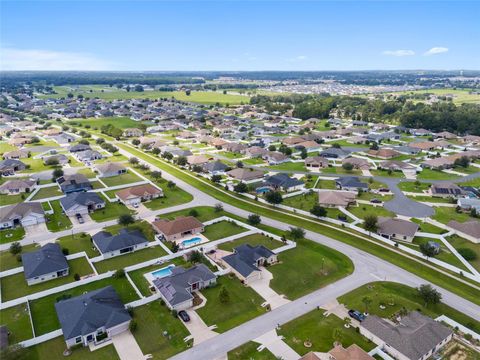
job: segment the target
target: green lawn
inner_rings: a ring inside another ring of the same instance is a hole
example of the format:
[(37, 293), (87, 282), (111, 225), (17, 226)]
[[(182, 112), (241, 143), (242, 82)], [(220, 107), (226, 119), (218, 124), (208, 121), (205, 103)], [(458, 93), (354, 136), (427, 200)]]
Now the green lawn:
[[(436, 317), (443, 314), (464, 325), (477, 332), (480, 332), (480, 323), (464, 314), (442, 303), (433, 305), (424, 306), (424, 302), (418, 295), (415, 289), (402, 284), (387, 282), (375, 282), (360, 287), (338, 298), (339, 302), (346, 305), (348, 309), (356, 309), (360, 311), (365, 311), (365, 306), (361, 301), (366, 295), (373, 300), (368, 309), (368, 313), (384, 317), (389, 318), (403, 307), (411, 311), (419, 310), (427, 316)], [(382, 310), (379, 306), (381, 302), (386, 305), (386, 309)], [(393, 299), (394, 306), (387, 304)]]
[[(217, 285), (201, 291), (203, 295), (207, 298), (207, 302), (205, 306), (196, 311), (208, 326), (217, 325), (216, 331), (221, 333), (226, 331), (256, 317), (264, 313), (265, 309), (260, 306), (264, 301), (253, 289), (246, 287), (235, 277), (232, 275), (230, 276), (222, 276), (217, 279)], [(219, 299), (219, 294), (222, 287), (226, 288), (229, 294), (230, 299), (228, 303), (222, 303)]]
[(84, 167), (84, 168), (79, 169), (76, 173), (85, 175), (88, 179), (92, 179), (96, 177), (96, 174), (89, 168), (88, 167)]
[(214, 207), (206, 206), (202, 206), (198, 207), (195, 207), (191, 209), (186, 209), (168, 213), (167, 214), (163, 214), (159, 216), (161, 219), (165, 219), (172, 220), (180, 216), (189, 216), (191, 211), (194, 210), (197, 214), (196, 218), (201, 222), (203, 222), (214, 219), (220, 217), (224, 215), (230, 216), (229, 214), (223, 211), (217, 212)]
[(62, 196), (64, 195), (57, 185), (56, 185), (48, 187), (42, 188), (40, 188), (37, 192), (34, 196), (33, 196), (31, 200), (36, 200), (48, 198), (53, 197)]
[(378, 199), (384, 202), (391, 200), (395, 196), (391, 195), (383, 195), (383, 193), (374, 193), (365, 191), (361, 193), (360, 194), (357, 198), (361, 200), (364, 200), (369, 201), (373, 199)]
[(167, 255), (166, 251), (160, 246), (156, 246), (140, 250), (130, 253), (119, 256), (114, 257), (109, 259), (94, 263), (95, 267), (99, 273), (103, 273), (112, 270), (122, 269), (129, 266), (140, 263)]
[(306, 171), (305, 167), (304, 162), (294, 162), (288, 161), (290, 162), (286, 162), (276, 165), (272, 165), (267, 167), (266, 169), (269, 170), (280, 170), (299, 171)]
[(247, 235), (247, 236), (231, 241), (217, 245), (219, 249), (227, 251), (233, 251), (234, 248), (244, 244), (248, 244), (252, 246), (262, 245), (271, 250), (278, 248), (284, 245), (284, 243), (280, 241), (274, 239), (262, 234), (258, 233), (258, 234)]
[(474, 219), (468, 214), (470, 213), (457, 212), (455, 208), (453, 207), (436, 207), (435, 210), (435, 214), (431, 217), (434, 219), (444, 224), (446, 224), (451, 220), (455, 220), (462, 223)]
[(30, 173), (34, 173), (43, 171), (47, 170), (51, 170), (55, 168), (57, 166), (50, 166), (44, 165), (43, 160), (41, 159), (35, 159), (31, 157), (29, 158), (24, 158), (20, 160), (25, 164), (30, 166), (20, 172)]
[(0, 195), (0, 202), (1, 206), (16, 204), (22, 202), (27, 198), (29, 194), (25, 194), (7, 195), (2, 195), (4, 194)]
[(359, 170), (349, 170), (351, 171), (346, 170), (341, 166), (331, 166), (321, 169), (321, 173), (330, 174), (336, 174), (355, 175), (360, 175), (363, 173)]
[(75, 122), (83, 126), (88, 125), (92, 127), (92, 128), (96, 127), (100, 130), (101, 127), (105, 125), (112, 125), (120, 129), (137, 127), (139, 123), (133, 120), (128, 117), (107, 117), (103, 118), (97, 118), (77, 119), (71, 120), (66, 122), (67, 125), (72, 122)]
[(244, 232), (248, 230), (244, 227), (238, 225), (232, 221), (228, 221), (224, 220), (207, 226), (206, 225), (205, 230), (202, 234), (206, 237), (211, 241), (212, 241), (224, 238)]
[(456, 179), (460, 176), (454, 174), (450, 174), (442, 171), (429, 169), (424, 169), (418, 174), (417, 175), (417, 179), (432, 180), (451, 180)]
[(23, 303), (6, 309), (0, 310), (0, 324), (6, 325), (10, 332), (9, 339), (10, 344), (12, 344), (29, 339), (33, 337), (33, 335), (28, 308), (26, 303)]
[[(26, 356), (21, 359), (38, 360), (48, 359), (51, 360), (65, 360), (63, 353), (66, 348), (65, 342), (63, 336), (62, 336), (28, 348), (25, 351)], [(76, 348), (68, 358), (70, 360), (118, 360), (119, 358), (113, 344), (111, 344), (91, 352), (88, 347), (84, 347)]]
[(8, 243), (21, 240), (25, 237), (25, 229), (22, 227), (17, 227), (13, 229), (10, 229), (0, 230), (0, 243), (5, 244), (3, 243)]
[(476, 244), (457, 235), (452, 235), (447, 238), (447, 239), (450, 244), (456, 249), (458, 250), (467, 248), (472, 250), (477, 254), (476, 259), (468, 261), (473, 267), (479, 271), (480, 271), (480, 244)]
[[(152, 354), (154, 359), (167, 359), (178, 353), (187, 349), (189, 344), (182, 340), (190, 334), (178, 318), (174, 318), (166, 306), (162, 306), (158, 300), (134, 309), (134, 318), (138, 325), (134, 333), (137, 342), (144, 354)], [(168, 336), (163, 336), (164, 332), (168, 332)]]
[(416, 250), (420, 251), (419, 246), (429, 241), (433, 241), (441, 245), (441, 250), (439, 254), (435, 255), (436, 259), (446, 262), (463, 270), (468, 271), (464, 264), (439, 240), (434, 239), (420, 236), (415, 236), (412, 243), (407, 245)]
[(284, 197), (282, 204), (288, 206), (306, 211), (310, 211), (314, 205), (318, 204), (318, 193), (313, 191), (290, 197)]
[(75, 233), (75, 234), (62, 237), (57, 239), (57, 243), (58, 242), (62, 248), (68, 249), (69, 253), (72, 254), (84, 251), (90, 259), (100, 255), (100, 253), (94, 247), (89, 234), (83, 233)]
[[(299, 354), (303, 355), (311, 351), (320, 352), (327, 352), (333, 348), (333, 344), (336, 340), (334, 336), (336, 328), (341, 331), (341, 343), (345, 348), (355, 343), (367, 352), (376, 347), (375, 344), (355, 331), (354, 327), (344, 328), (344, 321), (332, 313), (327, 317), (323, 315), (324, 311), (322, 308), (318, 310), (314, 310), (294, 320), (282, 325), (280, 329), (277, 333), (284, 337), (284, 341), (294, 350)], [(310, 341), (312, 345), (310, 349), (304, 346), (304, 341)]]
[(17, 147), (13, 145), (8, 144), (8, 142), (2, 142), (4, 141), (0, 142), (0, 153), (2, 156), (5, 152), (9, 152), (12, 151), (17, 150)]
[(93, 180), (91, 181), (92, 189), (96, 190), (94, 189), (102, 189), (106, 187), (99, 181), (97, 180)]
[(480, 187), (480, 177), (477, 178), (463, 182), (460, 184), (466, 186)]
[(124, 214), (133, 214), (134, 212), (122, 204), (117, 202), (113, 203), (110, 202), (101, 194), (98, 195), (105, 200), (106, 204), (105, 208), (97, 210), (90, 214), (90, 216), (94, 221), (98, 222), (102, 222), (110, 220), (117, 219)]
[(47, 221), (46, 224), (47, 228), (52, 232), (57, 232), (72, 228), (72, 224), (69, 218), (64, 214), (60, 204), (59, 200), (49, 202), (55, 213), (46, 216)]
[(101, 164), (109, 162), (126, 162), (128, 159), (124, 156), (118, 153), (116, 153), (111, 156), (106, 156), (101, 159), (96, 160), (95, 163), (96, 164)]
[(447, 232), (447, 231), (443, 229), (431, 224), (426, 222), (422, 222), (422, 220), (413, 218), (412, 217), (411, 221), (416, 223), (419, 224), (419, 231), (424, 232), (435, 234), (442, 234)]
[(439, 197), (427, 196), (421, 195), (419, 196), (407, 195), (407, 197), (415, 201), (421, 202), (438, 203), (451, 203), (451, 202), (450, 198)]
[(336, 184), (334, 180), (326, 180), (320, 179), (322, 180), (319, 180), (316, 186), (316, 188), (321, 189), (336, 189)]
[(245, 156), (239, 153), (237, 153), (226, 151), (222, 151), (217, 153), (217, 154), (221, 156), (232, 160), (244, 157)]
[(23, 272), (5, 277), (0, 279), (1, 289), (2, 301), (7, 301), (45, 290), (74, 282), (74, 275), (77, 274), (81, 276), (89, 275), (94, 273), (93, 270), (87, 260), (83, 257), (71, 260), (68, 260), (69, 268), (69, 275), (51, 280), (46, 281), (38, 284), (29, 286), (26, 281)]
[(138, 296), (126, 278), (106, 278), (59, 293), (31, 301), (30, 307), (36, 335), (41, 335), (60, 328), (54, 305), (56, 301), (64, 295), (69, 295), (73, 297), (81, 295), (86, 292), (102, 288), (111, 285), (114, 287), (123, 303), (125, 304), (138, 299)]
[[(388, 210), (381, 206), (377, 206), (362, 204), (358, 204), (358, 206), (350, 206), (347, 210), (356, 216), (362, 219), (364, 219), (366, 215), (373, 214), (378, 216), (387, 217), (393, 217), (396, 215)], [(381, 198), (380, 196), (377, 198)]]
[(127, 173), (111, 177), (107, 177), (101, 178), (101, 181), (108, 187), (122, 185), (137, 182), (144, 180), (132, 172), (127, 172)]
[(251, 341), (244, 344), (228, 352), (227, 355), (228, 360), (277, 360), (277, 359), (266, 347), (260, 352), (256, 350), (261, 344)]
[(157, 210), (182, 204), (187, 203), (193, 200), (193, 196), (189, 193), (176, 186), (172, 189), (167, 187), (167, 181), (163, 179), (158, 180), (160, 181), (154, 181), (154, 183), (161, 187), (164, 193), (164, 196), (145, 203), (143, 204), (151, 210)]
[(241, 161), (246, 165), (256, 165), (265, 164), (265, 161), (263, 159), (259, 158), (249, 158), (251, 159), (246, 159)]
[[(5, 251), (0, 252), (0, 271), (4, 271), (10, 269), (11, 269), (22, 266), (22, 262), (17, 260), (17, 255), (13, 255), (7, 250)], [(22, 251), (23, 253), (27, 252), (32, 251), (37, 248), (35, 244), (31, 244), (31, 245), (24, 246), (22, 247)]]
[(335, 250), (309, 240), (298, 240), (296, 248), (283, 252), (278, 255), (278, 259), (280, 263), (269, 267), (268, 269), (273, 275), (270, 285), (277, 293), (282, 294), (293, 300), (325, 286), (344, 277), (353, 271), (353, 265), (350, 260)]
[(405, 177), (402, 171), (393, 171), (390, 173), (386, 170), (380, 169), (376, 169), (378, 170), (370, 170), (370, 173), (374, 176), (388, 177), (403, 178)]

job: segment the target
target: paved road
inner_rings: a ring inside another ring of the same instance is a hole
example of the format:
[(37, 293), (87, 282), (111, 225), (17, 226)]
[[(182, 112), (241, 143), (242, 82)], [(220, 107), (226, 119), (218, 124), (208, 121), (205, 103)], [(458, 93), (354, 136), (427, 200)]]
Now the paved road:
[(399, 179), (387, 178), (389, 179), (384, 178), (383, 182), (388, 186), (389, 190), (393, 193), (395, 197), (390, 201), (384, 203), (384, 207), (389, 210), (397, 214), (412, 217), (423, 218), (432, 216), (435, 212), (433, 207), (427, 205), (413, 200), (409, 198), (399, 189), (397, 185), (400, 181)]
[[(208, 340), (172, 358), (175, 359), (214, 359), (234, 348), (263, 334), (272, 329), (278, 324), (287, 322), (312, 310), (317, 306), (322, 305), (349, 291), (363, 284), (373, 281), (386, 280), (401, 283), (409, 286), (416, 287), (427, 282), (427, 281), (390, 263), (349, 245), (317, 233), (306, 231), (306, 237), (311, 240), (335, 249), (349, 257), (355, 266), (354, 274), (325, 287), (252, 320), (214, 338)], [(442, 293), (444, 303), (461, 311), (473, 318), (480, 321), (480, 307), (451, 292), (433, 285)], [(200, 203), (212, 205), (220, 202), (194, 187), (162, 170), (163, 178), (174, 181), (178, 186), (194, 195), (196, 200)], [(262, 216), (262, 223), (283, 230), (288, 230), (290, 225)], [(247, 217), (249, 212), (237, 208), (226, 203), (222, 203), (225, 210), (239, 216)], [(120, 151), (128, 157), (133, 156), (124, 150)], [(155, 167), (150, 164), (152, 170), (160, 170)]]

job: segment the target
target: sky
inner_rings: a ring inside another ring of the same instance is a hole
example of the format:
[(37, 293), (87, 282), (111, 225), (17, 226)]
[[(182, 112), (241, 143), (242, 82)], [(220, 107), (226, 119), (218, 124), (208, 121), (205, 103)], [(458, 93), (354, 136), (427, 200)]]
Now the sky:
[(0, 70), (120, 70), (124, 71), (283, 70), (387, 70), (428, 69), (448, 70), (463, 69), (480, 70), (480, 1), (318, 1), (184, 1), (94, 1), (46, 1), (0, 0)]

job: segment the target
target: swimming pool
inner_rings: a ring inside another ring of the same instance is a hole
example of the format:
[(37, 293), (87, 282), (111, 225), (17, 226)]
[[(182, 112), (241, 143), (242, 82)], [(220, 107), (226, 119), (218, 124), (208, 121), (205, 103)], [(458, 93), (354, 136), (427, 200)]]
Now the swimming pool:
[(192, 246), (201, 242), (203, 240), (199, 237), (196, 237), (182, 241), (183, 248), (184, 247), (188, 247)]
[(172, 274), (172, 273), (171, 269), (175, 267), (175, 265), (170, 265), (168, 266), (163, 268), (155, 271), (151, 273), (153, 277), (158, 278), (163, 278)]

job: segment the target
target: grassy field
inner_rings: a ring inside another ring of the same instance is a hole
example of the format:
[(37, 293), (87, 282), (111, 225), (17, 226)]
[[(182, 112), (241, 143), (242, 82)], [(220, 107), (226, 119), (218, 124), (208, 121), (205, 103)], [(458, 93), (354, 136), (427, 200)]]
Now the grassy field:
[(435, 214), (431, 217), (434, 219), (444, 224), (446, 224), (451, 220), (455, 220), (462, 223), (474, 219), (468, 214), (470, 213), (457, 212), (455, 208), (453, 207), (435, 207)]
[(151, 210), (157, 210), (182, 204), (187, 203), (193, 200), (193, 196), (189, 193), (176, 186), (177, 187), (172, 188), (168, 188), (166, 179), (162, 179), (155, 181), (150, 179), (163, 190), (164, 196), (145, 203), (143, 204)]
[(69, 275), (29, 286), (26, 281), (23, 272), (1, 278), (1, 289), (2, 301), (7, 301), (45, 290), (53, 288), (62, 285), (74, 282), (74, 275), (77, 274), (82, 277), (83, 276), (93, 274), (93, 270), (87, 260), (83, 257), (71, 260), (68, 260), (69, 270)]
[[(72, 93), (76, 96), (81, 94), (86, 97), (103, 99), (107, 100), (124, 99), (147, 99), (174, 98), (180, 101), (192, 102), (206, 104), (216, 104), (216, 103), (233, 105), (243, 103), (249, 103), (249, 97), (240, 95), (226, 94), (211, 91), (192, 91), (190, 95), (186, 95), (186, 93), (182, 91), (148, 91), (140, 92), (121, 90), (114, 88), (106, 88), (102, 93), (102, 89), (96, 88), (89, 86), (72, 87), (68, 86), (57, 86), (53, 89), (58, 93), (53, 95), (41, 95), (40, 98), (57, 98), (66, 97), (68, 93)], [(93, 91), (89, 92), (91, 88)]]
[(469, 263), (475, 268), (479, 271), (480, 271), (480, 244), (476, 244), (470, 241), (460, 237), (457, 235), (453, 235), (446, 238), (453, 247), (458, 250), (463, 248), (463, 249), (467, 248), (472, 250), (477, 254), (476, 259), (472, 260), (469, 260)]
[(402, 171), (393, 171), (390, 173), (386, 170), (380, 169), (376, 169), (378, 170), (370, 170), (370, 173), (374, 176), (388, 177), (403, 178), (405, 177)]
[(334, 180), (324, 180), (322, 179), (317, 182), (316, 187), (318, 189), (334, 189), (336, 188), (336, 184)]
[[(470, 94), (468, 89), (427, 89), (425, 90), (407, 91), (396, 93), (394, 94), (403, 94), (407, 95), (416, 94), (434, 94), (438, 96), (442, 96), (451, 95), (453, 96), (453, 104), (459, 105), (465, 103), (480, 103), (480, 95), (476, 94)], [(414, 102), (419, 102), (422, 100), (414, 100)]]
[[(165, 359), (169, 358), (175, 354), (187, 349), (188, 344), (182, 340), (190, 334), (179, 319), (173, 317), (171, 313), (166, 306), (162, 306), (159, 301), (156, 301), (134, 309), (134, 318), (138, 325), (134, 335), (143, 353), (153, 355), (153, 359)], [(164, 332), (167, 332), (168, 336), (163, 336)]]
[(121, 229), (127, 229), (128, 231), (137, 230), (141, 231), (148, 241), (153, 241), (155, 240), (154, 235), (155, 237), (155, 233), (150, 223), (146, 221), (138, 221), (136, 222), (125, 227), (125, 226), (119, 224), (110, 226), (105, 228), (104, 229), (104, 230), (109, 232), (112, 234), (118, 234)]
[(435, 255), (436, 259), (446, 262), (463, 270), (468, 271), (464, 264), (444, 245), (441, 241), (430, 238), (418, 236), (415, 236), (412, 243), (407, 245), (408, 246), (416, 250), (420, 251), (419, 246), (426, 243), (430, 241), (436, 242), (436, 243), (440, 244), (441, 250), (439, 254)]
[(22, 202), (27, 198), (29, 194), (25, 194), (7, 195), (2, 195), (4, 194), (0, 195), (0, 202), (1, 206), (16, 204)]
[[(380, 206), (376, 206), (363, 204), (359, 204), (358, 206), (352, 206), (348, 207), (348, 211), (360, 218), (363, 219), (368, 215), (373, 214), (378, 216), (389, 217), (394, 217), (395, 215), (394, 213)], [(383, 199), (379, 196), (378, 197), (379, 199)]]
[(202, 234), (206, 237), (211, 241), (217, 240), (241, 233), (248, 230), (244, 227), (240, 226), (233, 222), (229, 221), (221, 221), (207, 226), (206, 225), (205, 230)]
[[(215, 331), (222, 333), (264, 313), (265, 309), (260, 306), (264, 301), (253, 289), (246, 287), (235, 277), (224, 276), (217, 278), (217, 285), (201, 291), (203, 295), (207, 298), (207, 302), (205, 306), (196, 311), (208, 326), (216, 324), (217, 328)], [(219, 299), (219, 294), (222, 287), (226, 288), (229, 294), (230, 300), (226, 303), (222, 303)]]
[(419, 224), (419, 231), (424, 232), (426, 232), (434, 234), (442, 234), (447, 232), (447, 230), (445, 230), (436, 226), (426, 222), (422, 222), (422, 221), (418, 219), (412, 218), (411, 221), (416, 223)]
[(94, 221), (99, 222), (103, 222), (109, 220), (118, 219), (121, 215), (126, 214), (133, 214), (134, 212), (122, 204), (117, 202), (113, 203), (109, 202), (103, 195), (100, 194), (98, 195), (104, 199), (106, 204), (105, 208), (97, 210), (90, 214), (90, 216)]
[(8, 243), (21, 240), (25, 237), (25, 229), (22, 227), (16, 227), (18, 228), (10, 229), (0, 230), (0, 243)]
[(54, 294), (38, 299), (31, 301), (30, 306), (36, 336), (41, 335), (60, 328), (54, 305), (54, 303), (64, 295), (69, 295), (72, 297), (78, 296), (86, 292), (102, 288), (107, 286), (112, 285), (118, 294), (123, 303), (128, 303), (138, 299), (138, 296), (126, 278), (106, 278), (59, 293)]
[(321, 169), (321, 173), (330, 174), (339, 174), (352, 175), (352, 176), (356, 175), (360, 175), (362, 174), (360, 170), (351, 170), (349, 171), (340, 166), (331, 166)]
[(101, 178), (101, 181), (108, 187), (121, 185), (142, 181), (142, 179), (135, 174), (131, 172), (127, 172), (127, 173), (119, 175), (112, 177)]
[(280, 164), (266, 167), (266, 169), (270, 170), (278, 170), (297, 171), (307, 171), (303, 162), (285, 162)]
[(94, 265), (99, 273), (103, 273), (112, 270), (122, 269), (129, 266), (140, 263), (167, 255), (166, 251), (160, 246), (155, 246), (144, 249), (105, 260), (99, 262), (95, 262)]
[(60, 204), (59, 199), (54, 201), (50, 201), (50, 204), (53, 209), (54, 213), (46, 216), (47, 220), (46, 225), (48, 229), (52, 232), (57, 232), (72, 228), (72, 224), (69, 218), (64, 214)]
[(451, 180), (456, 179), (460, 176), (454, 174), (450, 174), (442, 171), (429, 169), (424, 169), (419, 173), (417, 175), (417, 179), (428, 180)]
[(18, 305), (6, 309), (0, 310), (0, 323), (7, 326), (8, 330), (10, 331), (9, 340), (10, 344), (17, 343), (29, 339), (33, 337), (33, 335), (28, 308), (26, 302)]
[(283, 252), (278, 255), (279, 264), (273, 265), (267, 269), (274, 275), (269, 285), (278, 293), (283, 294), (293, 300), (342, 278), (349, 274), (353, 271), (353, 265), (349, 259), (335, 250), (308, 240), (298, 240), (296, 248)]
[(55, 186), (46, 187), (44, 188), (40, 188), (37, 192), (32, 198), (31, 200), (35, 200), (44, 199), (52, 197), (63, 196), (64, 194), (60, 191), (59, 187), (55, 185)]
[[(327, 317), (323, 315), (324, 310), (321, 309), (312, 311), (304, 315), (281, 326), (281, 329), (276, 332), (284, 337), (284, 341), (294, 350), (302, 356), (310, 351), (322, 352), (326, 352), (333, 348), (333, 344), (336, 339), (334, 335), (337, 328), (341, 331), (341, 343), (345, 348), (355, 343), (367, 352), (376, 347), (375, 344), (355, 331), (353, 327), (346, 329), (344, 326), (344, 321), (332, 313)], [(304, 346), (304, 341), (310, 341), (313, 347), (309, 348)]]
[(68, 249), (69, 253), (72, 254), (84, 251), (89, 258), (93, 258), (101, 254), (94, 247), (91, 241), (91, 236), (85, 233), (75, 233), (75, 234), (62, 237), (57, 239), (57, 243), (58, 242), (62, 248)]
[(117, 143), (118, 146), (127, 150), (136, 156), (145, 160), (194, 186), (221, 201), (224, 201), (244, 210), (257, 213), (295, 226), (299, 226), (312, 231), (318, 232), (368, 252), (380, 258), (384, 259), (433, 283), (441, 286), (477, 304), (480, 304), (480, 292), (467, 284), (456, 281), (456, 279), (440, 273), (436, 270), (396, 252), (392, 246), (391, 248), (380, 245), (373, 240), (369, 241), (362, 241), (356, 234), (352, 234), (342, 230), (341, 228), (329, 226), (318, 221), (293, 216), (285, 212), (260, 206), (253, 201), (238, 198), (237, 196), (221, 191), (213, 185), (203, 181), (187, 173), (168, 163), (150, 156), (127, 145)]
[[(12, 254), (7, 250), (5, 251), (0, 252), (0, 271), (4, 271), (10, 269), (11, 269), (22, 266), (22, 263), (17, 260), (17, 255)], [(30, 245), (24, 246), (22, 248), (22, 253), (28, 252), (34, 250), (36, 247), (35, 243)]]
[[(418, 295), (416, 289), (400, 284), (388, 282), (374, 282), (358, 288), (338, 298), (339, 302), (346, 305), (348, 309), (356, 309), (360, 311), (365, 311), (365, 306), (361, 301), (366, 295), (373, 301), (368, 308), (369, 313), (382, 317), (389, 318), (403, 307), (410, 311), (419, 310), (427, 316), (436, 317), (443, 314), (468, 327), (476, 332), (480, 332), (480, 322), (479, 322), (448, 306), (442, 303), (433, 305), (431, 304), (426, 308), (423, 300)], [(380, 303), (385, 304), (386, 309), (380, 309)], [(393, 302), (393, 306), (388, 304)]]
[(252, 234), (232, 241), (220, 244), (218, 246), (219, 249), (227, 251), (233, 251), (234, 248), (244, 244), (248, 244), (252, 246), (262, 245), (271, 250), (275, 249), (284, 245), (284, 243), (280, 241), (270, 238), (262, 234)]
[(228, 360), (274, 360), (278, 359), (267, 349), (265, 348), (260, 352), (256, 349), (261, 345), (255, 342), (251, 341), (238, 347), (228, 352), (227, 355)]
[[(25, 357), (21, 359), (36, 360), (41, 360), (45, 359), (54, 360), (61, 360), (65, 359), (63, 352), (66, 348), (65, 342), (63, 336), (62, 336), (31, 347), (30, 347), (25, 350)], [(68, 357), (69, 360), (118, 360), (119, 358), (114, 346), (111, 344), (91, 352), (88, 347), (81, 347), (74, 350)]]

